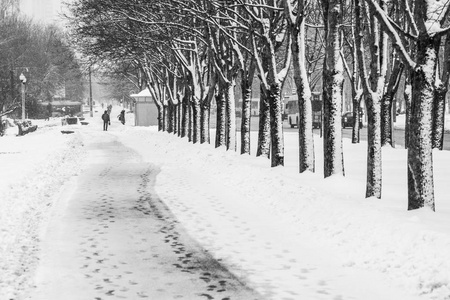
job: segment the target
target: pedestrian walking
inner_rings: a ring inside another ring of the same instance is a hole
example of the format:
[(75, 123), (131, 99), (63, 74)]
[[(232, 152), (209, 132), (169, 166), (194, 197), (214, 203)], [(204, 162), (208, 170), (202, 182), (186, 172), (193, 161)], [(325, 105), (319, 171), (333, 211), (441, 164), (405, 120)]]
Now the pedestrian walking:
[(103, 116), (102, 114), (103, 126), (103, 131), (107, 131), (108, 127), (109, 124), (110, 126), (110, 117), (107, 111), (105, 109)]
[(47, 106), (47, 116), (45, 120), (50, 120), (50, 118), (52, 115), (53, 107), (52, 109), (52, 104), (49, 102)]
[(125, 110), (122, 110), (120, 114), (118, 116), (119, 121), (124, 125), (125, 123)]

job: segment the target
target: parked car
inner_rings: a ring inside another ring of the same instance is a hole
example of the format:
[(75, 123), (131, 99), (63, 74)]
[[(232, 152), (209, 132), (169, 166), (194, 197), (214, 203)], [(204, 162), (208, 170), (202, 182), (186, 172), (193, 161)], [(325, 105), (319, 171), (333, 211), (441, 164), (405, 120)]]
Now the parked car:
[[(353, 126), (353, 112), (347, 112), (342, 115), (342, 128), (351, 127)], [(360, 116), (359, 125), (361, 129), (363, 126), (362, 122), (362, 118)]]

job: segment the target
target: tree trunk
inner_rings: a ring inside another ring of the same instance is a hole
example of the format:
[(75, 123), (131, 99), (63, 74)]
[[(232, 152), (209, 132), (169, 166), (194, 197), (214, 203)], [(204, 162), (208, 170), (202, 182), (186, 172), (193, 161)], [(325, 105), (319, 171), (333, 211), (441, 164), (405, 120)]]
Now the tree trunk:
[(340, 53), (341, 47), (340, 29), (339, 28), (341, 16), (341, 5), (340, 1), (334, 0), (327, 1), (323, 0), (322, 2), (328, 2), (325, 18), (327, 23), (326, 28), (326, 43), (323, 76), (323, 81), (324, 129), (323, 137), (324, 149), (324, 178), (328, 177), (334, 174), (340, 174), (344, 175), (344, 169), (342, 145), (342, 126), (341, 122), (344, 75), (344, 67)]
[(395, 95), (397, 92), (400, 80), (403, 70), (403, 66), (398, 59), (395, 59), (394, 66), (389, 81), (387, 88), (382, 98), (381, 103), (381, 145), (384, 146), (389, 144), (394, 148), (393, 130), (394, 132), (393, 123), (393, 115), (395, 112), (393, 108), (393, 102)]
[(430, 130), (432, 127), (435, 74), (437, 58), (437, 53), (433, 38), (426, 36), (419, 36), (417, 47), (417, 52), (418, 62), (416, 67), (412, 72), (412, 98), (410, 133), (410, 141), (408, 149), (408, 210), (417, 209), (423, 207), (427, 207), (434, 211), (435, 209), (434, 194), (433, 171), (432, 148), (432, 134)]
[(193, 97), (194, 98), (191, 104), (192, 110), (192, 140), (194, 144), (196, 143), (200, 143), (201, 139), (201, 114), (200, 99), (195, 99), (197, 98)]
[(367, 170), (366, 191), (366, 198), (371, 197), (381, 198), (382, 182), (382, 163), (381, 134), (381, 95), (373, 92), (368, 95), (366, 100), (367, 106), (368, 126), (367, 130), (368, 136)]
[[(362, 9), (360, 1), (355, 1), (356, 27), (358, 32), (357, 36), (358, 54), (358, 65), (360, 70), (361, 78), (366, 104), (368, 123), (367, 132), (368, 134), (366, 192), (366, 198), (371, 197), (381, 198), (382, 184), (382, 158), (381, 135), (381, 102), (386, 81), (388, 50), (387, 45), (388, 37), (386, 33), (382, 31), (373, 11), (371, 11), (369, 40), (371, 61), (370, 62), (370, 75), (367, 74), (365, 67), (365, 60), (366, 54), (364, 50), (363, 37), (364, 33), (361, 27), (361, 11)], [(381, 6), (386, 10), (386, 2), (380, 1)]]
[(181, 137), (187, 137), (188, 135), (189, 112), (189, 94), (190, 93), (186, 92), (182, 100), (182, 106), (181, 129)]
[(210, 107), (209, 103), (203, 103), (201, 106), (201, 143), (210, 143)]
[(242, 78), (241, 84), (242, 96), (242, 110), (241, 133), (241, 154), (250, 154), (251, 149), (250, 146), (250, 137), (251, 125), (250, 127), (251, 121), (251, 85), (248, 79)]
[(193, 141), (193, 118), (192, 101), (192, 96), (193, 98), (192, 94), (189, 98), (188, 105), (187, 104), (188, 112), (188, 141), (191, 142)]
[(411, 79), (412, 71), (408, 70), (405, 75), (405, 87), (404, 91), (405, 113), (405, 148), (406, 150), (409, 146), (410, 140), (410, 130), (411, 118), (412, 96), (412, 86)]
[(258, 145), (257, 152), (256, 156), (264, 156), (268, 158), (270, 157), (270, 108), (267, 95), (261, 86), (260, 102), (259, 119)]
[(360, 143), (360, 130), (361, 128), (360, 123), (360, 119), (362, 123), (362, 111), (361, 107), (362, 93), (356, 93), (356, 91), (355, 91), (352, 96), (353, 114), (354, 120), (353, 118), (352, 138), (352, 142), (353, 144)]
[(236, 151), (236, 111), (234, 91), (235, 85), (235, 78), (229, 80), (229, 82), (225, 83), (225, 91), (226, 113), (226, 142), (227, 150), (231, 150)]
[(439, 150), (443, 150), (444, 135), (445, 115), (445, 104), (447, 89), (446, 85), (442, 81), (438, 86), (436, 86), (434, 94), (433, 119), (433, 131), (432, 129), (433, 134), (432, 138), (433, 148), (438, 148)]
[(178, 126), (177, 128), (178, 122), (178, 108), (179, 104), (178, 103), (173, 106), (173, 134), (176, 135), (178, 134)]
[(155, 105), (157, 106), (158, 114), (158, 131), (163, 131), (164, 129), (164, 110), (163, 105)]
[(216, 98), (217, 109), (216, 118), (216, 131), (215, 146), (216, 148), (224, 146), (226, 146), (226, 118), (225, 120), (226, 112), (226, 104), (222, 87), (219, 86), (219, 90), (217, 95)]
[(174, 113), (174, 105), (169, 101), (167, 109), (168, 115), (168, 127), (167, 129), (168, 133), (173, 133), (174, 129), (175, 114)]
[(282, 115), (282, 111), (280, 89), (280, 84), (276, 83), (270, 86), (268, 97), (268, 101), (270, 105), (270, 124), (271, 132), (270, 130), (271, 144), (271, 167), (282, 166), (284, 165), (284, 143), (283, 138)]
[(294, 73), (294, 78), (296, 86), (298, 98), (299, 116), (298, 126), (299, 142), (299, 172), (301, 173), (307, 171), (315, 172), (314, 142), (313, 133), (312, 107), (311, 100), (311, 90), (309, 85), (308, 74), (306, 69), (305, 36), (304, 22), (303, 22), (297, 26), (292, 25), (293, 41), (291, 48), (292, 48)]
[(168, 109), (168, 105), (166, 104), (167, 105), (163, 105), (163, 131), (168, 131), (169, 122)]
[(386, 92), (383, 96), (381, 102), (381, 146), (390, 145), (394, 148), (393, 133), (393, 126), (392, 112), (393, 96), (390, 92)]
[(177, 114), (178, 118), (177, 119), (177, 132), (178, 136), (181, 136), (181, 127), (182, 111), (182, 105), (180, 101), (179, 100), (177, 107)]

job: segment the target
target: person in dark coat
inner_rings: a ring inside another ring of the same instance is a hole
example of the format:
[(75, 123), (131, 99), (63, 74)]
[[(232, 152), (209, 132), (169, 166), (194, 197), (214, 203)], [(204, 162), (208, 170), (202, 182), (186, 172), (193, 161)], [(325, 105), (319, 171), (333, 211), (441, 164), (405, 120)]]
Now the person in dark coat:
[(110, 117), (107, 111), (105, 110), (104, 114), (102, 115), (103, 125), (103, 130), (106, 131), (107, 131), (108, 127), (109, 124), (110, 126)]
[(124, 125), (125, 123), (125, 110), (122, 110), (120, 114), (118, 116), (119, 121)]
[(52, 109), (52, 104), (49, 102), (47, 106), (47, 116), (46, 120), (49, 120), (52, 115), (53, 107)]

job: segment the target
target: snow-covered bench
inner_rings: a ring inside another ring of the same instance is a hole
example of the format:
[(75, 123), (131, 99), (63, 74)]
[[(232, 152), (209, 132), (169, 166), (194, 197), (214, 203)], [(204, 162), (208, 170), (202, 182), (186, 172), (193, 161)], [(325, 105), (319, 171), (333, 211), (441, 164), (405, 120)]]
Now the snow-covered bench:
[(31, 132), (37, 131), (36, 130), (38, 126), (37, 125), (33, 125), (31, 121), (30, 120), (26, 120), (26, 121), (19, 122), (17, 125), (18, 125), (18, 135), (21, 136)]

